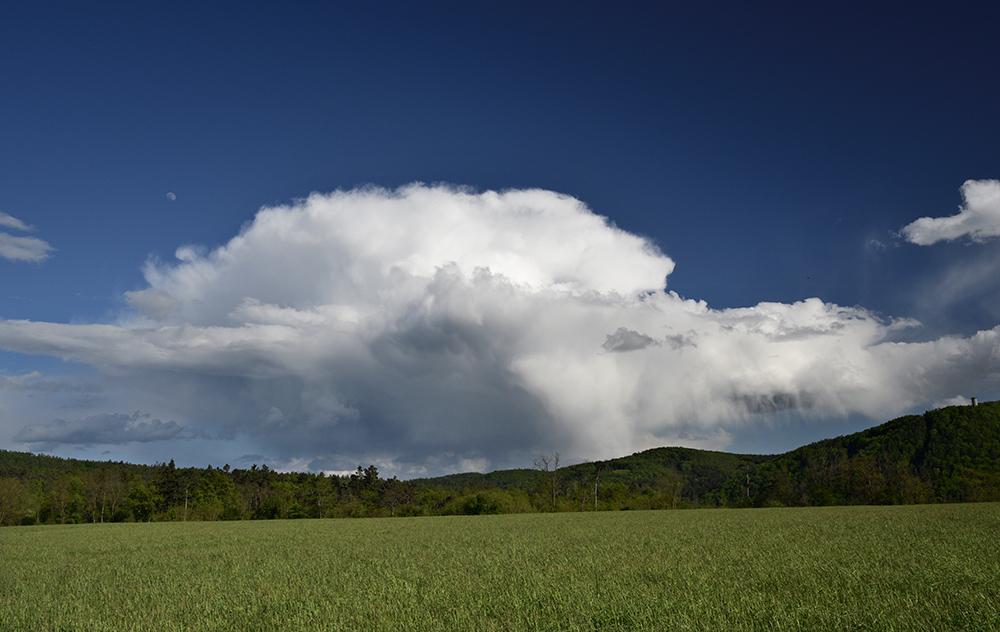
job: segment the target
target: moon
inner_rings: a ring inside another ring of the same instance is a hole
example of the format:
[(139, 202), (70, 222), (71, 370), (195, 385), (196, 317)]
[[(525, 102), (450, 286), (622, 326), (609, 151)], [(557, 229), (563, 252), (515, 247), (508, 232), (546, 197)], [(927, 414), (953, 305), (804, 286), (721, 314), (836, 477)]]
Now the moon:
[(167, 192), (166, 196), (168, 200), (172, 201), (176, 200), (176, 195), (172, 192)]

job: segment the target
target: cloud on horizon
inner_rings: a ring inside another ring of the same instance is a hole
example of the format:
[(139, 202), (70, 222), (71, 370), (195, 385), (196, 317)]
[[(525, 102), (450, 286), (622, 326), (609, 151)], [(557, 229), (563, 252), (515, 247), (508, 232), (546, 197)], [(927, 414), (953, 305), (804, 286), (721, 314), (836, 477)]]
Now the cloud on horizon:
[(137, 442), (147, 442), (181, 438), (185, 429), (174, 421), (163, 422), (137, 412), (130, 415), (118, 414), (101, 414), (70, 422), (58, 418), (50, 423), (23, 427), (15, 437), (17, 441), (30, 444), (91, 444), (116, 445)]
[(1000, 235), (1000, 180), (968, 180), (962, 185), (961, 190), (964, 201), (957, 214), (945, 217), (923, 217), (902, 228), (900, 233), (907, 241), (919, 245), (931, 245), (940, 241), (951, 241), (964, 237), (976, 242), (982, 242)]
[[(557, 449), (569, 458), (605, 458), (665, 444), (724, 449), (738, 431), (793, 416), (821, 420), (859, 414), (878, 419), (1000, 385), (1000, 328), (920, 343), (893, 342), (893, 337), (918, 323), (883, 319), (859, 307), (843, 307), (812, 298), (790, 304), (763, 303), (747, 308), (718, 310), (665, 289), (675, 263), (650, 241), (621, 230), (574, 198), (539, 189), (497, 192), (415, 184), (395, 190), (368, 188), (313, 195), (289, 205), (265, 208), (228, 243), (212, 251), (182, 246), (173, 262), (150, 260), (144, 269), (148, 288), (126, 294), (131, 310), (113, 324), (72, 324), (0, 320), (0, 349), (51, 356), (99, 368), (107, 384), (105, 405), (112, 410), (152, 410), (206, 436), (242, 439), (249, 452), (266, 453), (272, 463), (309, 463), (313, 469), (351, 470), (364, 458), (387, 472), (408, 476), (451, 471), (473, 462), (482, 468), (523, 465), (532, 453)], [(75, 422), (41, 423), (22, 429), (17, 439), (77, 442), (122, 417), (113, 415)], [(106, 436), (130, 436), (117, 425)]]

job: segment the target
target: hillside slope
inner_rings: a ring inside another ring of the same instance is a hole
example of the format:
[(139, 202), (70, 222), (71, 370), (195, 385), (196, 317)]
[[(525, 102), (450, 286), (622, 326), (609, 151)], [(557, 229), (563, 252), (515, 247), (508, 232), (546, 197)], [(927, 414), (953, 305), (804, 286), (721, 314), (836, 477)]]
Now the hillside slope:
[[(974, 406), (954, 406), (898, 418), (867, 430), (810, 444), (778, 456), (742, 455), (683, 448), (657, 448), (613, 460), (562, 467), (555, 478), (565, 494), (575, 486), (625, 486), (633, 490), (651, 489), (692, 506), (725, 506), (883, 504), (1000, 500), (1000, 402), (987, 402)], [(533, 468), (477, 474), (469, 473), (412, 481), (421, 487), (455, 489), (513, 489), (530, 490), (552, 478), (551, 474)]]
[(880, 504), (1000, 500), (1000, 402), (989, 402), (974, 406), (954, 406), (899, 418), (865, 431), (807, 445), (769, 460), (755, 474), (757, 504), (775, 500), (784, 504)]

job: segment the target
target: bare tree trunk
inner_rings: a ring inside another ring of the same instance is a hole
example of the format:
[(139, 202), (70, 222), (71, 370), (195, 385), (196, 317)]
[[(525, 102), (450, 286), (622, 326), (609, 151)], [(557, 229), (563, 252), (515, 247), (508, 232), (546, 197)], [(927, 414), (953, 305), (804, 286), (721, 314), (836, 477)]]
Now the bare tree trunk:
[(598, 509), (598, 498), (599, 478), (601, 473), (605, 467), (605, 464), (600, 462), (595, 464), (595, 472), (594, 495), (594, 508), (596, 512)]
[(535, 459), (534, 464), (536, 468), (549, 474), (551, 487), (551, 500), (553, 509), (556, 509), (557, 481), (558, 481), (557, 472), (560, 459), (560, 455), (557, 451), (550, 455), (542, 455)]

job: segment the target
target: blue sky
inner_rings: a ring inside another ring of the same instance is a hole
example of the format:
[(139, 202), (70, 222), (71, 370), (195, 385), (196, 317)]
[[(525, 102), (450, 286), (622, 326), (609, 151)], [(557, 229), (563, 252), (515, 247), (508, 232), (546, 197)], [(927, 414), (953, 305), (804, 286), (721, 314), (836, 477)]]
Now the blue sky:
[(79, 4), (53, 2), (2, 7), (0, 18), (0, 447), (83, 458), (283, 468), (342, 471), (372, 462), (400, 477), (529, 465), (536, 454), (559, 450), (567, 460), (606, 458), (657, 445), (684, 445), (739, 452), (776, 452), (973, 396), (994, 399), (1000, 390), (1000, 191), (997, 7), (994, 3), (604, 3), (383, 3), (289, 7), (261, 3)]

